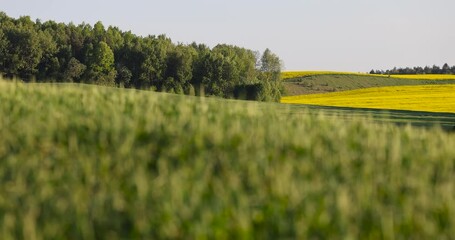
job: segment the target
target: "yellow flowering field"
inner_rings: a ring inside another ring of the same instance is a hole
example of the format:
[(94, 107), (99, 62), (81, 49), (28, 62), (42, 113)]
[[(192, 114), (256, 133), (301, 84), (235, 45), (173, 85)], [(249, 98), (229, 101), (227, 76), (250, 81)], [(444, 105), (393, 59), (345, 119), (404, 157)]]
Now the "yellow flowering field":
[(444, 85), (425, 85), (403, 86), (382, 87), (361, 89), (339, 92), (283, 97), (281, 100), (282, 103), (319, 105), (362, 108), (388, 109), (424, 111), (435, 112), (450, 112), (455, 113), (455, 85), (450, 84)]
[[(329, 75), (333, 74), (338, 75), (345, 75), (366, 76), (389, 77), (389, 75), (373, 74), (362, 73), (350, 72), (325, 71), (324, 71), (282, 71), (282, 80), (288, 79), (308, 76), (323, 75)], [(390, 75), (391, 79), (392, 78), (408, 79), (425, 80), (455, 80), (455, 75), (443, 74), (412, 74), (410, 75)]]

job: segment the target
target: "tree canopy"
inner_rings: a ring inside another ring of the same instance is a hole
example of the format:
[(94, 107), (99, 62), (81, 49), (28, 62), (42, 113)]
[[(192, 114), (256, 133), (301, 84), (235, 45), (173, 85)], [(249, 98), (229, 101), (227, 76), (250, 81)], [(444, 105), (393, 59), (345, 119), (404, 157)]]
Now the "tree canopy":
[(445, 63), (442, 68), (436, 65), (431, 66), (419, 67), (414, 67), (412, 68), (408, 67), (404, 68), (400, 68), (394, 67), (393, 69), (385, 70), (372, 70), (371, 69), (370, 74), (455, 74), (455, 66), (450, 67), (447, 63)]
[(268, 101), (278, 101), (281, 94), (281, 83), (280, 78), (281, 60), (267, 48), (262, 55), (251, 50), (231, 45), (221, 44), (211, 48), (203, 44), (176, 44), (169, 38), (164, 35), (142, 37), (127, 31), (123, 31), (113, 26), (105, 27), (101, 21), (92, 26), (85, 23), (77, 25), (72, 23), (66, 24), (49, 21), (43, 22), (39, 20), (33, 21), (29, 17), (11, 18), (0, 11), (0, 72), (8, 76), (18, 76), (26, 81), (90, 83), (141, 89), (152, 89), (177, 93), (213, 95), (230, 98), (234, 97)]

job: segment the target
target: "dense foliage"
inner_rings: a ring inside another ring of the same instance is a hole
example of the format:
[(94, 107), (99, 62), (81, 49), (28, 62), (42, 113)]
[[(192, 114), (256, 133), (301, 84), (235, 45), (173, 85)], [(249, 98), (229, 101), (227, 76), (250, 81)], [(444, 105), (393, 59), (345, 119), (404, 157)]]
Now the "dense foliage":
[(455, 65), (451, 67), (446, 63), (441, 67), (434, 65), (432, 67), (428, 66), (422, 67), (417, 67), (409, 68), (411, 67), (402, 68), (398, 68), (394, 67), (393, 69), (387, 70), (372, 70), (371, 69), (370, 74), (388, 74), (386, 75), (395, 74), (455, 74)]
[[(32, 21), (29, 17), (11, 18), (0, 12), (0, 71), (9, 76), (18, 76), (28, 81), (42, 82), (46, 81), (89, 83), (143, 89), (153, 89), (161, 91), (190, 94), (212, 95), (226, 97), (254, 96), (258, 100), (279, 100), (281, 88), (280, 76), (281, 64), (279, 58), (268, 49), (262, 54), (239, 47), (221, 44), (210, 48), (203, 44), (175, 44), (165, 35), (140, 37), (111, 26), (106, 29), (100, 21), (93, 26), (84, 23), (79, 25), (58, 23), (51, 21)], [(251, 92), (244, 94), (234, 94), (234, 90), (240, 88), (252, 91), (259, 88), (258, 92)]]
[(282, 105), (173, 95), (146, 91), (90, 86), (0, 83), (0, 235), (3, 240), (16, 239), (451, 239), (455, 233), (455, 136), (436, 129), (423, 129), (390, 125), (377, 125), (360, 119), (330, 118), (306, 112), (295, 112)]

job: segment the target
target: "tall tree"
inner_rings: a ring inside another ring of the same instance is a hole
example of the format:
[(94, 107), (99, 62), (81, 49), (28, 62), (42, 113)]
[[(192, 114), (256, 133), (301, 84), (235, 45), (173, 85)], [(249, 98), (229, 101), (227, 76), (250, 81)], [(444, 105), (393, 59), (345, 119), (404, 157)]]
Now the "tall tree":
[(156, 86), (162, 86), (164, 82), (164, 76), (166, 68), (167, 54), (172, 50), (173, 46), (172, 41), (164, 35), (161, 35), (157, 37), (153, 36), (149, 36), (143, 39), (142, 44), (142, 53), (144, 57), (144, 61), (142, 62), (140, 71), (141, 71), (139, 78), (140, 82), (140, 86), (147, 88), (153, 85)]
[(261, 66), (260, 70), (262, 71), (264, 80), (269, 81), (280, 81), (281, 63), (281, 61), (278, 56), (273, 53), (267, 48), (264, 52), (261, 58)]
[(107, 30), (104, 35), (105, 35), (105, 40), (108, 45), (114, 52), (115, 53), (122, 47), (124, 43), (124, 39), (123, 38), (120, 30), (116, 27), (109, 26)]
[(4, 69), (4, 61), (6, 60), (6, 56), (8, 49), (8, 42), (2, 29), (0, 29), (0, 69)]
[(90, 56), (89, 63), (89, 77), (91, 81), (96, 83), (108, 85), (114, 85), (115, 83), (116, 71), (114, 67), (114, 61), (115, 61), (113, 52), (110, 48), (105, 42), (101, 41), (93, 48), (93, 52)]
[(104, 26), (101, 21), (97, 21), (93, 27), (93, 34), (94, 42), (99, 42), (104, 41), (105, 43), (106, 39), (106, 31)]
[(165, 82), (164, 84), (167, 89), (172, 88), (176, 88), (180, 87), (188, 89), (189, 87), (189, 83), (192, 78), (193, 60), (197, 52), (192, 48), (181, 45), (180, 44), (169, 53), (167, 60), (166, 65), (165, 79), (173, 79), (172, 83)]
[(442, 72), (440, 73), (445, 74), (450, 74), (451, 73), (449, 65), (446, 63), (445, 63), (442, 68)]
[(7, 73), (9, 74), (18, 75), (22, 77), (28, 78), (32, 76), (37, 73), (37, 66), (39, 63), (43, 53), (43, 51), (40, 46), (40, 42), (38, 34), (32, 29), (20, 26), (5, 30), (5, 34), (8, 44), (8, 50), (5, 56), (4, 66)]

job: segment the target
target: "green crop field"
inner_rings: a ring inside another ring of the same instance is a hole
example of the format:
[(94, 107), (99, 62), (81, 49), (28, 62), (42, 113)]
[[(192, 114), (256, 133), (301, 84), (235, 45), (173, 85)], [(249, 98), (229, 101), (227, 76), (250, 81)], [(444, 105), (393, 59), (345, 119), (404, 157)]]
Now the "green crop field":
[(0, 239), (11, 239), (268, 239), (451, 239), (455, 233), (455, 136), (436, 126), (424, 128), (380, 122), (361, 116), (344, 114), (339, 117), (334, 112), (287, 105), (192, 97), (142, 91), (73, 84), (23, 84), (0, 81)]

